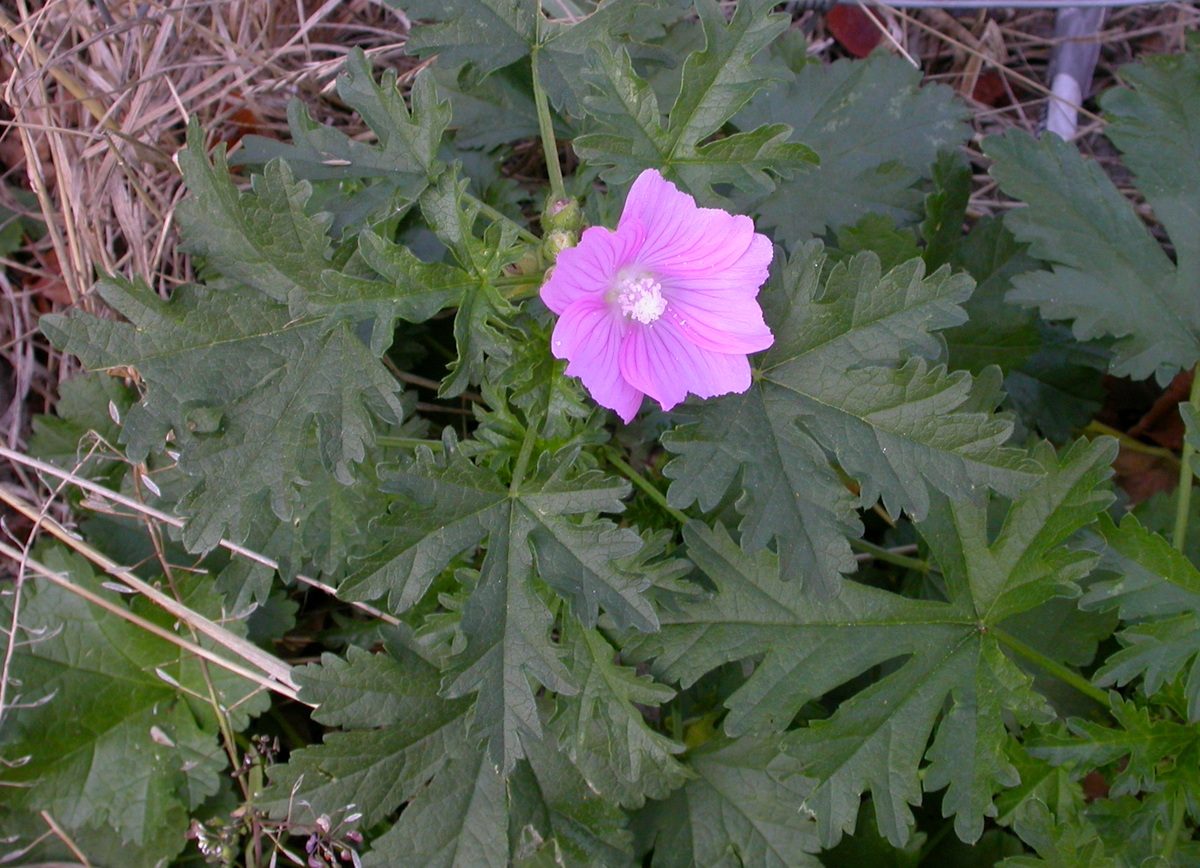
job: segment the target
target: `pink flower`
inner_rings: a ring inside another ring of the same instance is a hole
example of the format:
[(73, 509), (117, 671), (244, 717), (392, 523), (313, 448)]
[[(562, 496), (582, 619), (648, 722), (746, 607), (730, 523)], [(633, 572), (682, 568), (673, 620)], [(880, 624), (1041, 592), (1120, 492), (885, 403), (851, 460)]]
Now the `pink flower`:
[(634, 181), (615, 232), (597, 226), (584, 231), (578, 246), (562, 251), (540, 297), (559, 317), (552, 336), (552, 353), (570, 361), (565, 373), (579, 377), (594, 399), (629, 423), (636, 414), (646, 394), (668, 411), (691, 393), (704, 398), (748, 390), (752, 381), (747, 354), (767, 349), (774, 341), (756, 298), (774, 254), (767, 237), (756, 233), (750, 218), (702, 207), (651, 168)]

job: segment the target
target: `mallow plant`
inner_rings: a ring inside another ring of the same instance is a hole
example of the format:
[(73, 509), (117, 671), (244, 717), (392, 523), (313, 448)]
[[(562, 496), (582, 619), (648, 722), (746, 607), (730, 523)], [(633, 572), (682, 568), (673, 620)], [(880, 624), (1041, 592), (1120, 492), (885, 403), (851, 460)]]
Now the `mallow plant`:
[[(375, 135), (352, 138), (292, 107), (289, 141), (246, 139), (237, 177), (195, 124), (177, 161), (190, 191), (176, 218), (199, 279), (163, 297), (138, 277), (102, 276), (91, 307), (43, 318), (45, 336), (93, 372), (64, 386), (57, 417), (40, 420), (27, 460), (77, 509), (78, 529), (21, 551), (25, 579), (6, 596), (0, 833), (27, 862), (84, 854), (95, 867), (181, 864), (431, 866), (1194, 865), (1200, 860), (1200, 580), (1190, 526), (1195, 404), (1180, 406), (1189, 427), (1176, 492), (1132, 507), (1111, 482), (1116, 440), (1088, 435), (1104, 372), (1165, 383), (1200, 361), (1200, 63), (1195, 50), (1134, 65), (1101, 101), (1110, 137), (1159, 223), (1154, 235), (1101, 169), (1069, 144), (1016, 131), (982, 142), (996, 182), (1022, 204), (1003, 219), (968, 219), (967, 110), (950, 91), (888, 54), (822, 66), (771, 2), (671, 4), (613, 0), (542, 10), (536, 0), (410, 0), (410, 53), (437, 61), (402, 79), (352, 51), (337, 91)], [(543, 147), (546, 183), (518, 185), (501, 170), (515, 142)]]

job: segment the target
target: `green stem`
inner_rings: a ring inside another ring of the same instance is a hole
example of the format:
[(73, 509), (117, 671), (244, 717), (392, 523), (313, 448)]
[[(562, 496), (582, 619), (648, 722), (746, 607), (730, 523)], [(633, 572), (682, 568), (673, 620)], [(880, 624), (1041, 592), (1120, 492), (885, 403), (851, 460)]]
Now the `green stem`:
[(526, 431), (513, 473), (512, 480), (510, 484), (510, 495), (516, 495), (524, 479), (532, 453), (533, 447), (537, 437), (536, 427), (530, 425)]
[(516, 228), (519, 237), (525, 242), (534, 246), (541, 246), (541, 240), (526, 228), (522, 226), (512, 218), (468, 192), (464, 192), (463, 197), (471, 202), (484, 214), (494, 221), (510, 224)]
[(645, 493), (664, 511), (675, 519), (681, 526), (691, 520), (681, 511), (670, 506), (664, 494), (646, 478), (622, 458), (615, 448), (609, 447), (605, 451), (607, 459), (627, 476), (633, 484)]
[[(567, 198), (561, 168), (558, 157), (558, 152), (548, 100), (540, 79), (539, 62), (541, 33), (539, 24), (538, 44), (533, 47), (531, 55), (532, 67), (532, 85), (541, 137), (551, 189), (552, 197), (557, 200)], [(543, 17), (539, 15), (539, 23)]]
[(542, 273), (537, 273), (534, 280), (524, 279), (522, 281), (509, 284), (510, 288), (501, 293), (506, 300), (511, 301), (516, 301), (537, 296), (539, 293), (544, 276)]
[(869, 554), (875, 559), (887, 562), (897, 566), (923, 573), (930, 572), (930, 564), (926, 561), (901, 555), (861, 539), (851, 539), (850, 543), (852, 547)]
[(999, 642), (1027, 661), (1072, 687), (1079, 692), (1111, 710), (1110, 700), (1106, 692), (1095, 686), (1080, 674), (1057, 662), (997, 627), (990, 627), (987, 632)]
[[(1179, 482), (1176, 494), (1176, 511), (1175, 524), (1172, 542), (1174, 547), (1181, 552), (1185, 549), (1189, 520), (1191, 493), (1193, 486), (1191, 460), (1195, 451), (1190, 441), (1185, 437), (1181, 453)], [(1195, 406), (1200, 400), (1200, 364), (1193, 371), (1193, 378), (1188, 401)]]
[(440, 452), (444, 446), (440, 440), (399, 437), (383, 435), (375, 437), (377, 442), (380, 446), (387, 446), (403, 448), (416, 448), (420, 446), (425, 446), (434, 452)]
[(1160, 854), (1164, 863), (1168, 865), (1170, 864), (1180, 836), (1185, 816), (1185, 801), (1183, 795), (1177, 792), (1173, 801), (1173, 811), (1172, 824), (1167, 834)]
[(930, 854), (935, 851), (940, 844), (948, 835), (953, 829), (953, 822), (945, 822), (939, 827), (937, 831), (930, 835), (920, 849), (916, 864), (921, 865)]

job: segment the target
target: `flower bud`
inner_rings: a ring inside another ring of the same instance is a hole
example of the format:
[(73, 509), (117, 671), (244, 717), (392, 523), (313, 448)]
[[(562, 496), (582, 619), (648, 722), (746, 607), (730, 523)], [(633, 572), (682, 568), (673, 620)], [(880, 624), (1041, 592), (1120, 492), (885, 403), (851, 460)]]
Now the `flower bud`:
[(553, 196), (548, 199), (541, 218), (541, 222), (544, 233), (548, 236), (557, 231), (571, 233), (577, 235), (583, 226), (583, 215), (578, 200), (571, 198), (554, 198)]
[(543, 238), (542, 251), (543, 255), (548, 262), (552, 263), (556, 261), (558, 256), (562, 251), (575, 246), (578, 242), (578, 237), (576, 233), (560, 230), (552, 230)]

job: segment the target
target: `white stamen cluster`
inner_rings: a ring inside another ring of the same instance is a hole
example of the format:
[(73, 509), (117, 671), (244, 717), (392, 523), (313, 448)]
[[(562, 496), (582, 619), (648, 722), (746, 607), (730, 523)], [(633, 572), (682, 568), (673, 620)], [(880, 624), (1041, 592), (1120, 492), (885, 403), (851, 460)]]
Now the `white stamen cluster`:
[(616, 300), (623, 314), (642, 324), (650, 324), (660, 318), (666, 309), (667, 303), (661, 292), (661, 284), (648, 275), (643, 275), (636, 277), (624, 277), (619, 280), (616, 289)]

